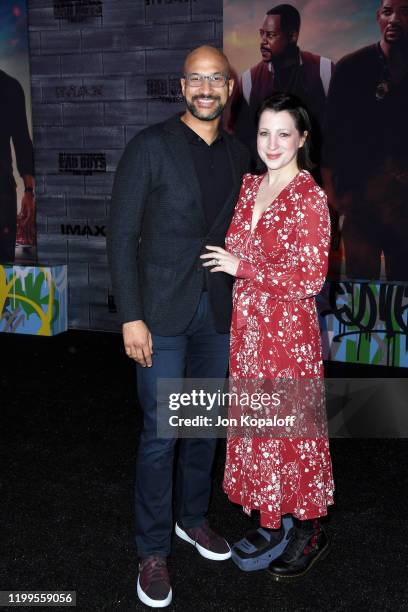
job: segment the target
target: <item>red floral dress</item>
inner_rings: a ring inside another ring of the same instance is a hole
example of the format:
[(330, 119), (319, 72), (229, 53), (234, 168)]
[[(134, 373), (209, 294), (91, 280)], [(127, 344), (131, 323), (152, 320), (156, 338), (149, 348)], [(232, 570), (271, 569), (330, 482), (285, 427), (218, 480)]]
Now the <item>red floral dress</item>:
[[(314, 379), (323, 377), (320, 335), (314, 296), (321, 290), (327, 271), (330, 231), (330, 223), (326, 196), (307, 171), (301, 170), (263, 213), (251, 234), (251, 225), (254, 203), (263, 176), (245, 175), (233, 218), (226, 239), (226, 249), (241, 259), (234, 284), (230, 355), (230, 377), (237, 379)], [(289, 513), (300, 519), (316, 518), (327, 514), (327, 506), (333, 503), (334, 484), (327, 436), (281, 438), (236, 436), (230, 432), (227, 443), (227, 454), (223, 488), (231, 501), (240, 504), (249, 515), (252, 509), (259, 510), (261, 526), (278, 529), (282, 515)]]

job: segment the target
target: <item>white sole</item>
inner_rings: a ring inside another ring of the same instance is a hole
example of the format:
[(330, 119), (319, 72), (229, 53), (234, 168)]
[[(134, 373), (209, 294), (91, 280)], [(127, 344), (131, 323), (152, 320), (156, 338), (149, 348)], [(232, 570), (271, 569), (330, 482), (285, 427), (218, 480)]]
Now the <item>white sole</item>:
[(137, 585), (137, 593), (139, 598), (145, 605), (156, 608), (162, 608), (167, 606), (171, 603), (172, 599), (172, 591), (171, 587), (168, 595), (166, 599), (162, 600), (155, 600), (150, 598), (146, 594), (142, 589), (140, 585), (139, 577), (138, 576)]
[(196, 548), (200, 555), (207, 559), (211, 560), (215, 560), (219, 561), (224, 560), (231, 558), (231, 549), (226, 553), (216, 553), (208, 550), (189, 537), (187, 533), (181, 528), (180, 528), (176, 522), (175, 528), (175, 532), (178, 537), (194, 546)]

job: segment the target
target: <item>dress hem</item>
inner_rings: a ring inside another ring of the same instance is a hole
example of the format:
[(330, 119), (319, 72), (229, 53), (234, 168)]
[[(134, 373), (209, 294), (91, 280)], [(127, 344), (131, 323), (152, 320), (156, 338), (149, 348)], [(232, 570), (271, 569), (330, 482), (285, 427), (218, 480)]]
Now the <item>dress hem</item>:
[(237, 498), (230, 494), (224, 489), (224, 492), (227, 496), (230, 502), (234, 503), (240, 506), (245, 514), (251, 517), (252, 511), (259, 511), (260, 515), (260, 526), (265, 528), (278, 529), (281, 525), (281, 517), (290, 514), (300, 521), (322, 518), (328, 515), (327, 507), (334, 505), (333, 495), (328, 497), (326, 504), (326, 512), (314, 512), (305, 510), (304, 514), (297, 513), (295, 509), (286, 511), (281, 513), (279, 520), (269, 520), (268, 517), (272, 517), (272, 515), (257, 507), (248, 507), (243, 505), (242, 500)]

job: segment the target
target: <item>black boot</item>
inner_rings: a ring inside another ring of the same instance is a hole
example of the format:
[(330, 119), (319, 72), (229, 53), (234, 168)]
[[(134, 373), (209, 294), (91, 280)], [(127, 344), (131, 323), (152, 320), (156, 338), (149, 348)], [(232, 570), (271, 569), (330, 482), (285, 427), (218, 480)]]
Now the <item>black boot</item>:
[(330, 547), (330, 542), (318, 519), (300, 521), (294, 518), (294, 526), (291, 537), (285, 550), (278, 558), (269, 565), (268, 571), (273, 579), (277, 581), (283, 581), (297, 578), (305, 575), (319, 558), (324, 558), (329, 551)]

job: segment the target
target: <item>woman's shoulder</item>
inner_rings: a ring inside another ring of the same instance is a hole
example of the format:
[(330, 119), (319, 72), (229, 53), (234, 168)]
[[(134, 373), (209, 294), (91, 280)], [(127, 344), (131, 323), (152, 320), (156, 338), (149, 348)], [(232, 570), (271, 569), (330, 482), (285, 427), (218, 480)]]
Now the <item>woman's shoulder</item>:
[(242, 180), (242, 185), (248, 187), (249, 187), (258, 181), (262, 179), (263, 175), (257, 175), (249, 173), (247, 173), (243, 175)]
[(321, 186), (317, 183), (309, 171), (305, 170), (301, 170), (299, 173), (298, 187), (304, 195), (308, 195), (326, 201), (327, 197), (324, 191)]
[(248, 181), (252, 181), (256, 179), (258, 175), (252, 174), (248, 172), (243, 175), (243, 180)]

